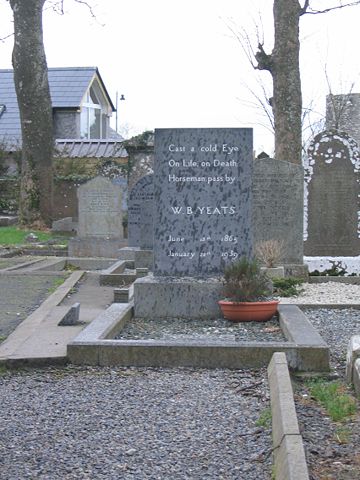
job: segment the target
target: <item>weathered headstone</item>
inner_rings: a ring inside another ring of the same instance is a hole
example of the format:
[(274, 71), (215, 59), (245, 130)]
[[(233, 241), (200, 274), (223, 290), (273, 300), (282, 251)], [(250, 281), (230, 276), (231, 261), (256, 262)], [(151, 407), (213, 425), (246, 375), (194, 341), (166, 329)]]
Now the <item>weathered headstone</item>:
[(79, 214), (78, 237), (98, 236), (105, 237), (118, 237), (121, 235), (122, 225), (121, 200), (122, 199), (121, 190), (118, 186), (113, 184), (110, 180), (104, 177), (97, 177), (80, 186), (78, 190), (79, 210)]
[(263, 241), (276, 240), (282, 243), (283, 254), (280, 263), (291, 264), (303, 264), (303, 180), (304, 176), (303, 167), (289, 162), (275, 160), (270, 158), (259, 158), (254, 161), (253, 186), (253, 218), (254, 240), (255, 246)]
[(305, 178), (306, 182), (305, 187), (306, 205), (305, 254), (311, 256), (356, 256), (360, 254), (360, 156), (359, 149), (355, 141), (348, 134), (334, 130), (322, 131), (315, 137), (308, 150), (308, 156), (305, 167), (306, 174)]
[(154, 228), (153, 224), (154, 218), (154, 192), (153, 175), (146, 175), (136, 183), (130, 192), (128, 208), (128, 243), (130, 247), (139, 247), (143, 249), (153, 249), (153, 244)]
[(154, 195), (155, 201), (154, 224), (154, 273), (158, 276), (208, 276), (222, 274), (225, 264), (252, 252), (251, 199), (252, 168), (253, 166), (252, 129), (217, 129), (157, 129), (155, 133)]
[(122, 190), (120, 186), (112, 183), (111, 180), (104, 177), (97, 177), (82, 185), (78, 188), (78, 200), (79, 204), (78, 209), (79, 214), (78, 225), (78, 237), (69, 241), (69, 256), (95, 256), (115, 258), (117, 254), (117, 250), (122, 246), (123, 233), (122, 232)]

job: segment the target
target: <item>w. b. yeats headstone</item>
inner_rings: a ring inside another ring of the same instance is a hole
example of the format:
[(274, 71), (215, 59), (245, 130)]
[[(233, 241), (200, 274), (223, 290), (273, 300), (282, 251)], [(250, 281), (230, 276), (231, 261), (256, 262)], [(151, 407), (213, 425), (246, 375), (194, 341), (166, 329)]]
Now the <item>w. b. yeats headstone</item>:
[(154, 274), (158, 276), (208, 276), (222, 274), (225, 264), (235, 260), (243, 255), (250, 255), (252, 251), (251, 190), (253, 159), (252, 129), (206, 129), (197, 128), (193, 129), (155, 129), (154, 202)]
[(320, 133), (316, 136), (309, 147), (307, 161), (305, 166), (306, 176), (306, 213), (305, 217), (307, 225), (304, 248), (306, 255), (317, 256), (356, 256), (360, 254), (360, 155), (358, 145), (348, 134), (334, 130), (328, 130)]
[(153, 220), (154, 198), (154, 192), (153, 175), (146, 175), (139, 180), (132, 188), (129, 195), (128, 214), (128, 243), (130, 247), (139, 247), (142, 249), (153, 249), (153, 237), (154, 233)]

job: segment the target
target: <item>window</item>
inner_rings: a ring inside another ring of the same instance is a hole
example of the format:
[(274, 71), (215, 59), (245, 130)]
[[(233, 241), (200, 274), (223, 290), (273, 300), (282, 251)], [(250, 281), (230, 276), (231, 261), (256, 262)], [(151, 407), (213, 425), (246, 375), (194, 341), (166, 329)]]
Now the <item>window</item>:
[(90, 88), (87, 94), (81, 109), (80, 118), (80, 137), (88, 139), (98, 139), (107, 137), (107, 119), (106, 108), (103, 101), (99, 100), (101, 97), (100, 87), (96, 88), (97, 84), (93, 84)]

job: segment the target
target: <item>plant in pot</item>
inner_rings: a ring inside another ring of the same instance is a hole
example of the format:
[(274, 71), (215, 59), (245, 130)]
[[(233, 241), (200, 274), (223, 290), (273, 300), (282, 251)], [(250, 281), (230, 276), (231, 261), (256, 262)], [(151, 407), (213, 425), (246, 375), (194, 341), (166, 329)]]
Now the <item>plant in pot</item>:
[(240, 322), (243, 321), (265, 321), (270, 320), (277, 311), (279, 301), (272, 298), (272, 282), (263, 271), (255, 258), (251, 259), (242, 256), (242, 258), (226, 266), (224, 272), (223, 285), (224, 283), (223, 294), (225, 299), (218, 302), (224, 316), (227, 319)]

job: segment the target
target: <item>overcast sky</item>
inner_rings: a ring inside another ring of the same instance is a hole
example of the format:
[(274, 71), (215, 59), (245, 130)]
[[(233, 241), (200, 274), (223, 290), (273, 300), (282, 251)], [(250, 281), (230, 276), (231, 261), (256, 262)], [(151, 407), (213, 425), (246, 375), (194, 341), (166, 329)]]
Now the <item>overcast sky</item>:
[[(254, 100), (248, 90), (257, 88), (258, 82), (238, 42), (227, 26), (245, 28), (252, 34), (255, 23), (262, 24), (265, 32), (265, 49), (270, 53), (272, 45), (272, 1), (265, 0), (90, 0), (97, 18), (92, 20), (86, 7), (71, 0), (65, 0), (65, 15), (61, 17), (48, 8), (44, 13), (44, 38), (48, 67), (77, 66), (97, 66), (114, 103), (116, 91), (125, 95), (126, 100), (119, 103), (119, 125), (128, 124), (134, 132), (161, 127), (253, 127), (255, 146), (258, 152), (263, 149), (272, 153), (272, 137), (264, 127), (261, 112), (250, 105)], [(328, 91), (325, 74), (325, 67), (334, 93), (347, 93), (355, 81), (353, 92), (360, 92), (360, 57), (358, 53), (360, 6), (322, 15), (307, 15), (301, 18), (301, 63), (304, 107), (315, 101), (314, 109), (323, 115), (325, 106), (325, 96)], [(11, 10), (6, 0), (0, 0), (1, 36), (5, 36), (12, 31)], [(11, 54), (13, 39), (11, 38), (0, 44), (0, 68), (11, 68)], [(269, 83), (270, 75), (264, 71), (260, 78)], [(319, 7), (332, 1), (314, 0)]]

